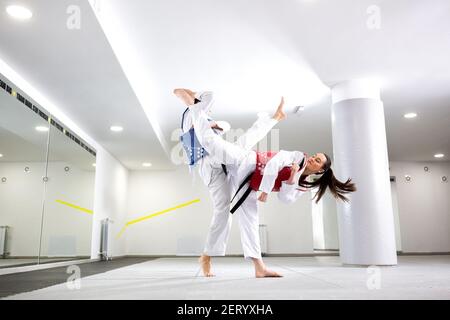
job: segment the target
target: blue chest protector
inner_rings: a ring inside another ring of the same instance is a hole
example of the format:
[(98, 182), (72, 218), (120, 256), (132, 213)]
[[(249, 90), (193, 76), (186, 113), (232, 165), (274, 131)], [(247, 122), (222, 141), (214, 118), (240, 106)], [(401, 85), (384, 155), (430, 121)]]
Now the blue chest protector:
[[(182, 144), (188, 159), (189, 165), (194, 165), (199, 160), (209, 154), (201, 145), (198, 140), (195, 134), (194, 128), (191, 128), (190, 130), (184, 133), (180, 136), (180, 140)], [(184, 131), (183, 125), (185, 116), (189, 109), (188, 107), (183, 114), (181, 124), (181, 129)]]

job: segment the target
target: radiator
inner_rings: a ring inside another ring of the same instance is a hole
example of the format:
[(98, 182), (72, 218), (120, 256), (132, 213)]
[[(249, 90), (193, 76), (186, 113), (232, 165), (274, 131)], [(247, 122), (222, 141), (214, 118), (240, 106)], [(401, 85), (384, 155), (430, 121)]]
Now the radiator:
[(101, 220), (101, 233), (100, 252), (101, 260), (107, 260), (105, 261), (111, 260), (111, 256), (109, 246), (109, 225), (111, 221), (109, 218)]
[(260, 224), (259, 227), (260, 242), (261, 248), (261, 254), (263, 255), (267, 254), (267, 225), (263, 224)]
[(2, 258), (6, 258), (7, 254), (7, 234), (8, 226), (0, 226), (0, 255)]

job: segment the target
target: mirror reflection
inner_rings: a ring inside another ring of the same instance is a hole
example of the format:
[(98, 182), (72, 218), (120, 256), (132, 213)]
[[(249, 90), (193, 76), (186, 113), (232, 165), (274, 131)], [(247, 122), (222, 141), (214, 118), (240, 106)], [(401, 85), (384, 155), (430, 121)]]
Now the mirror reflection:
[(50, 132), (50, 138), (48, 160), (48, 179), (46, 186), (42, 233), (41, 248), (39, 257), (40, 261), (55, 259), (61, 260), (90, 258), (92, 222), (94, 197), (95, 171), (95, 157), (73, 141), (69, 140), (65, 133), (52, 126)]
[(60, 122), (52, 117), (40, 106), (36, 106), (24, 93), (18, 92), (2, 78), (0, 84), (0, 268), (4, 268), (68, 260), (90, 258), (95, 176), (95, 151), (74, 135)]

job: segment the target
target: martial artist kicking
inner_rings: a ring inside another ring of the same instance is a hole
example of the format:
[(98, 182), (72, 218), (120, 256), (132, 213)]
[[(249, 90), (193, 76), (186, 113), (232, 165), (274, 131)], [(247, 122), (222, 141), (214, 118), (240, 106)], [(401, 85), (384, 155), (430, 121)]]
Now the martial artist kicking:
[[(197, 164), (199, 173), (205, 185), (208, 187), (213, 205), (213, 215), (204, 250), (202, 255), (199, 260), (203, 273), (206, 277), (214, 276), (211, 270), (211, 256), (224, 256), (231, 226), (232, 220), (230, 212), (230, 187), (226, 169), (220, 161), (216, 161), (214, 158), (202, 153), (198, 160), (193, 158), (191, 164)], [(284, 104), (283, 99), (276, 112), (272, 118), (260, 117), (245, 134), (238, 138), (235, 145), (244, 150), (249, 150), (261, 140), (278, 122), (284, 118), (284, 114), (282, 109)], [(210, 109), (213, 103), (213, 94), (210, 92), (203, 92), (195, 93), (187, 89), (175, 89), (174, 94), (179, 98), (188, 106), (195, 105), (207, 113)], [(242, 215), (242, 217), (238, 216), (244, 251), (247, 251), (246, 246), (252, 246), (253, 240), (247, 239), (248, 233), (246, 230), (249, 221), (245, 221), (249, 215)], [(267, 269), (261, 260), (255, 262), (255, 272), (258, 277), (278, 276), (278, 274)], [(183, 133), (190, 131), (192, 126), (192, 117), (189, 108), (183, 113), (182, 127)], [(220, 134), (222, 130), (213, 120), (207, 119), (209, 127), (213, 130), (214, 134)], [(247, 208), (245, 204), (240, 210), (255, 210), (255, 208)], [(255, 256), (260, 258), (260, 253)]]
[[(255, 273), (257, 277), (261, 276), (259, 266), (265, 268), (261, 257), (258, 226), (259, 226), (256, 191), (263, 191), (257, 200), (265, 202), (269, 192), (278, 191), (279, 199), (288, 203), (292, 203), (307, 190), (317, 187), (316, 202), (320, 200), (327, 188), (328, 188), (335, 198), (345, 201), (349, 200), (344, 195), (357, 190), (349, 178), (346, 182), (341, 182), (335, 177), (331, 168), (331, 159), (325, 154), (321, 152), (309, 158), (304, 152), (295, 151), (291, 152), (287, 151), (260, 153), (241, 148), (220, 138), (211, 130), (204, 111), (201, 106), (191, 105), (190, 109), (194, 127), (198, 140), (211, 157), (215, 158), (217, 162), (226, 164), (228, 169), (232, 194), (239, 194), (244, 186), (248, 187), (232, 210), (237, 210), (240, 221), (242, 242), (244, 247), (244, 254), (246, 258), (251, 258), (255, 265)], [(311, 182), (306, 179), (313, 174), (321, 176), (316, 180)], [(267, 276), (279, 276), (278, 274), (270, 272)]]

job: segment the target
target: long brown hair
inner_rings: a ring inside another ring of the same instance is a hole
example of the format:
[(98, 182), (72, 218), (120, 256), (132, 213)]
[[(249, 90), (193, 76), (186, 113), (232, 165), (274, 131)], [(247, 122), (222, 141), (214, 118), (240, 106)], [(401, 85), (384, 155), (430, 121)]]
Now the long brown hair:
[(335, 198), (343, 201), (348, 203), (349, 199), (344, 195), (356, 191), (356, 187), (354, 183), (352, 183), (350, 178), (344, 183), (340, 181), (335, 177), (333, 172), (331, 168), (331, 161), (328, 155), (324, 154), (326, 158), (326, 162), (323, 166), (323, 172), (321, 176), (317, 179), (312, 182), (306, 181), (306, 176), (301, 176), (298, 183), (300, 187), (311, 189), (317, 187), (319, 188), (313, 199), (316, 199), (316, 203), (318, 203), (326, 191), (327, 187)]

